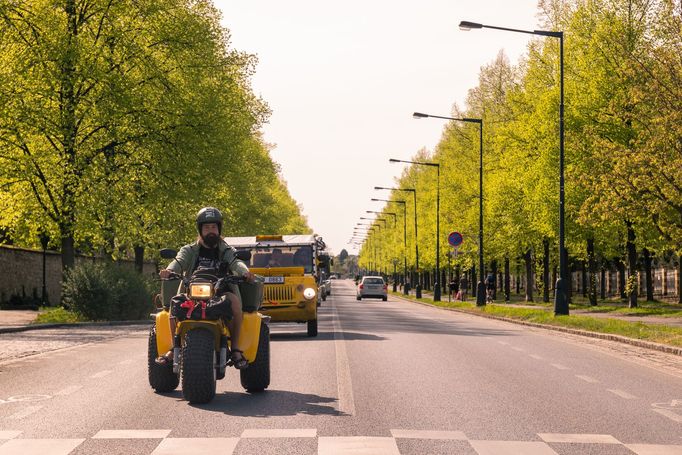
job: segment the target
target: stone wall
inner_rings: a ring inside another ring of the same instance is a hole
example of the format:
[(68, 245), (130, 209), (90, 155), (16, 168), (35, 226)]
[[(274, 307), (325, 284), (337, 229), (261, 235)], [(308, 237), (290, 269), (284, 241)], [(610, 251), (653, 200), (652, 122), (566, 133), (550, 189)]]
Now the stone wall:
[[(39, 250), (24, 249), (10, 246), (0, 245), (0, 301), (7, 302), (12, 295), (25, 296), (36, 296), (40, 298), (42, 294), (42, 268), (43, 252)], [(53, 251), (46, 251), (46, 286), (48, 302), (52, 305), (58, 304), (61, 299), (61, 254)], [(85, 256), (76, 256), (76, 264), (89, 262), (94, 263), (105, 259)], [(143, 273), (151, 275), (156, 273), (156, 264), (151, 262), (144, 262)], [(121, 261), (133, 268), (134, 261)]]

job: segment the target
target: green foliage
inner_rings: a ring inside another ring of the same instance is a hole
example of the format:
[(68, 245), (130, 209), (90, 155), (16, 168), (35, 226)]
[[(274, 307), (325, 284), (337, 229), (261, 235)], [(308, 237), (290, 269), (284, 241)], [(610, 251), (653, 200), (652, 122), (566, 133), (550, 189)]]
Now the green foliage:
[[(564, 31), (565, 101), (565, 207), (566, 245), (572, 258), (587, 260), (586, 239), (594, 239), (597, 258), (623, 258), (627, 219), (635, 227), (638, 251), (645, 247), (659, 256), (682, 255), (682, 67), (682, 5), (672, 0), (573, 0), (561, 2), (540, 1), (543, 29)], [(540, 258), (543, 239), (550, 240), (550, 269), (558, 264), (559, 174), (559, 39), (535, 36), (522, 60), (513, 66), (502, 53), (480, 70), (478, 85), (470, 90), (464, 108), (453, 106), (452, 118), (483, 118), (483, 208), (485, 264), (508, 257), (513, 260), (530, 250)], [(478, 263), (479, 199), (479, 125), (454, 121), (446, 123), (441, 140), (433, 151), (417, 150), (412, 160), (438, 162), (441, 166), (441, 267), (447, 263), (446, 234), (454, 229), (464, 234), (464, 242), (453, 264), (468, 268)], [(435, 210), (436, 190), (434, 169), (411, 165), (395, 182), (395, 188), (417, 188), (419, 264), (423, 270), (435, 267)], [(390, 257), (402, 257), (403, 248), (400, 227), (389, 231), (381, 230), (371, 235), (360, 252), (360, 265), (368, 266), (372, 243), (380, 244), (384, 254), (379, 268), (392, 271)], [(394, 191), (390, 200), (407, 200), (409, 219), (407, 229), (410, 243), (414, 238), (412, 194)], [(414, 243), (407, 250), (408, 263), (415, 267)]]
[(51, 307), (42, 309), (41, 311), (33, 322), (33, 324), (58, 323), (73, 323), (86, 321), (83, 317), (76, 313), (68, 310), (62, 307)]
[(51, 247), (62, 249), (65, 265), (73, 265), (75, 249), (116, 258), (131, 256), (134, 246), (155, 250), (162, 246), (183, 244), (194, 235), (193, 217), (200, 207), (213, 204), (227, 213), (226, 228), (233, 234), (308, 231), (307, 222), (289, 192), (258, 131), (269, 115), (268, 106), (251, 91), (250, 82), (257, 58), (230, 48), (228, 31), (220, 26), (220, 12), (208, 1), (144, 0), (138, 2), (94, 0), (37, 1), (0, 3), (0, 227), (10, 232), (16, 245), (35, 246), (39, 229), (49, 234)]
[(114, 263), (103, 263), (93, 264), (89, 263), (78, 265), (69, 271), (63, 285), (63, 304), (66, 309), (74, 313), (80, 318), (93, 321), (102, 320), (108, 321), (145, 319), (154, 309), (151, 290), (153, 286), (131, 267)]

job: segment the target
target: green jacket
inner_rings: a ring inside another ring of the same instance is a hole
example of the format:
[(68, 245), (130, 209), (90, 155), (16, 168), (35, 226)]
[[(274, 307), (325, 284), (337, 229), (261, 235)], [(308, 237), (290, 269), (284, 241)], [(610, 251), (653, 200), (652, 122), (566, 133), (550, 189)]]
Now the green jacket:
[[(167, 269), (186, 276), (194, 272), (199, 255), (200, 246), (198, 242), (183, 246), (177, 254), (174, 260), (168, 265)], [(223, 239), (218, 245), (220, 262), (227, 263), (230, 270), (235, 276), (244, 276), (249, 270), (245, 263), (235, 256), (236, 250), (228, 245)], [(176, 281), (163, 281), (162, 292), (162, 298), (166, 308), (170, 303), (170, 299), (182, 291)], [(231, 291), (240, 297), (238, 286), (231, 285)]]

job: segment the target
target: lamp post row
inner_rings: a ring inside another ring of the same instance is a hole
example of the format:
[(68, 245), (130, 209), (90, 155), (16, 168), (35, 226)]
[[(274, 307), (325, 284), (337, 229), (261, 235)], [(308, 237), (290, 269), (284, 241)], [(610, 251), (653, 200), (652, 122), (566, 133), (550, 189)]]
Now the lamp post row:
[[(523, 30), (487, 25), (462, 20), (459, 25), (460, 29), (465, 31), (484, 28), (558, 38), (560, 43), (560, 82), (559, 133), (560, 138), (559, 157), (559, 255), (559, 276), (555, 286), (555, 299), (554, 312), (558, 315), (569, 315), (568, 301), (566, 288), (567, 270), (567, 260), (565, 252), (565, 192), (564, 169), (564, 68), (563, 31)], [(413, 118), (435, 118), (479, 124), (479, 281), (477, 287), (477, 305), (485, 305), (485, 300), (483, 232), (483, 118), (457, 118), (425, 114), (414, 112)], [(434, 301), (439, 301), (441, 296), (440, 287), (440, 250), (439, 246), (440, 236), (439, 222), (440, 192), (440, 163), (408, 161), (404, 160), (390, 159), (390, 162), (401, 162), (410, 164), (436, 167), (438, 177), (437, 181), (436, 234), (436, 278), (434, 282)], [(416, 189), (374, 187), (378, 190), (412, 191), (414, 198), (415, 222), (415, 255), (417, 272), (419, 270), (417, 226)], [(416, 289), (417, 297), (421, 297), (421, 287), (418, 281)], [(405, 257), (405, 272), (407, 267)], [(404, 236), (406, 246), (406, 232)]]

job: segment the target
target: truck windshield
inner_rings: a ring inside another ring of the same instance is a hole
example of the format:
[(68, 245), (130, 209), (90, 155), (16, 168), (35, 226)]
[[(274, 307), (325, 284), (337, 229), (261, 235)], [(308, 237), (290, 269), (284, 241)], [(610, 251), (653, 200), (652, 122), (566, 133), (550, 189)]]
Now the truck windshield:
[(275, 246), (244, 248), (237, 248), (240, 250), (247, 250), (251, 251), (251, 259), (247, 265), (251, 268), (286, 267), (303, 267), (305, 274), (313, 274), (313, 253), (312, 246), (295, 246), (279, 245)]

